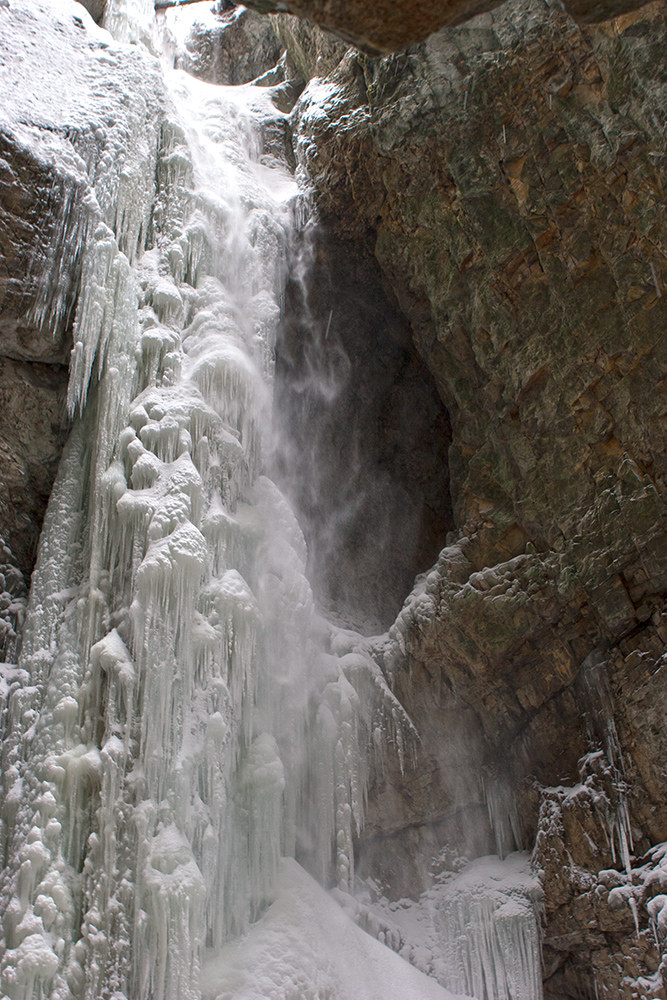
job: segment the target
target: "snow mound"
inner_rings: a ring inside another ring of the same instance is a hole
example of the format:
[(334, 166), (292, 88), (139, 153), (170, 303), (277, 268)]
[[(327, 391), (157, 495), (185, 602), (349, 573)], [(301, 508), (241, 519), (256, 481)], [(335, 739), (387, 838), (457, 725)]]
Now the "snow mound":
[(358, 927), (318, 883), (293, 860), (284, 859), (274, 903), (244, 937), (224, 947), (221, 952), (205, 960), (202, 978), (202, 1000), (359, 1000), (457, 1000), (454, 996)]

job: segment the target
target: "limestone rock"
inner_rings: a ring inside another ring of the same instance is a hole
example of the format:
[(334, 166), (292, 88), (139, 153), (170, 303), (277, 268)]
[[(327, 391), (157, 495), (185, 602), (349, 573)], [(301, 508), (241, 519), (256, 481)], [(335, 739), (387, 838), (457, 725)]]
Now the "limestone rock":
[[(81, 192), (54, 169), (34, 157), (8, 134), (0, 131), (0, 355), (21, 360), (60, 364), (68, 363), (72, 340), (68, 328), (72, 316), (79, 273), (79, 263), (76, 251), (71, 260), (53, 260), (54, 253), (63, 258), (69, 247), (77, 247), (76, 220)], [(68, 281), (70, 291), (63, 311), (52, 323), (42, 324), (42, 317), (48, 313), (58, 280)], [(71, 203), (72, 232), (64, 234), (58, 231), (61, 205)]]
[[(0, 449), (2, 469), (0, 480), (0, 532), (13, 550), (15, 559), (23, 572), (29, 574), (34, 559), (38, 535), (68, 427), (65, 403), (68, 377), (67, 368), (71, 346), (70, 324), (78, 280), (78, 261), (76, 253), (59, 274), (61, 261), (48, 260), (54, 245), (62, 256), (78, 243), (73, 232), (65, 241), (57, 230), (61, 203), (73, 200), (72, 220), (76, 220), (77, 188), (71, 189), (66, 178), (36, 159), (5, 134), (0, 134)], [(54, 323), (42, 323), (58, 281), (68, 281), (71, 289), (63, 312)]]
[(524, 715), (571, 685), (581, 663), (603, 635), (612, 643), (659, 609), (664, 591), (666, 437), (659, 386), (666, 373), (660, 335), (664, 303), (660, 240), (667, 216), (653, 164), (663, 155), (664, 136), (642, 112), (640, 93), (627, 95), (618, 76), (636, 68), (644, 87), (667, 105), (659, 54), (666, 23), (660, 5), (599, 32), (582, 31), (565, 15), (527, 3), (482, 18), (468, 28), (442, 32), (410, 54), (372, 63), (354, 59), (335, 71), (326, 100), (310, 104), (307, 90), (299, 105), (299, 155), (311, 174), (321, 214), (338, 233), (372, 232), (379, 264), (411, 321), (418, 348), (432, 371), (452, 421), (450, 472), (456, 522), (464, 529), (467, 575), (461, 600), (444, 597), (411, 654), (425, 663), (441, 663), (450, 682), (461, 656), (494, 678), (486, 732), (523, 731)]
[[(667, 583), (667, 428), (664, 411), (667, 207), (660, 178), (667, 153), (661, 115), (667, 107), (667, 28), (664, 5), (657, 2), (602, 27), (581, 28), (563, 11), (520, 0), (457, 29), (445, 29), (405, 54), (374, 60), (349, 52), (323, 84), (306, 90), (295, 110), (298, 159), (311, 178), (321, 219), (338, 237), (366, 239), (411, 325), (415, 343), (431, 372), (451, 420), (450, 483), (456, 529), (432, 571), (420, 580), (377, 655), (423, 739), (415, 769), (374, 775), (361, 858), (383, 858), (383, 878), (418, 893), (423, 872), (405, 856), (434, 838), (473, 852), (533, 845), (549, 787), (577, 787), (581, 760), (600, 751), (617, 782), (605, 790), (608, 802), (623, 791), (635, 858), (667, 838), (667, 704), (662, 681)], [(605, 846), (604, 821), (578, 821), (562, 837), (584, 851), (574, 874), (546, 880), (551, 998), (608, 989), (610, 995), (661, 996), (637, 978), (657, 976), (658, 960), (645, 917), (638, 945), (590, 896), (605, 867), (624, 868)]]
[[(375, 229), (377, 258), (413, 324), (420, 349), (428, 358), (453, 421), (453, 488), (457, 522), (516, 521), (535, 539), (550, 545), (569, 533), (596, 496), (597, 486), (627, 452), (641, 469), (662, 483), (666, 466), (656, 387), (662, 376), (660, 318), (665, 310), (660, 249), (666, 211), (655, 186), (664, 140), (620, 83), (637, 66), (659, 101), (661, 63), (641, 55), (636, 36), (665, 31), (661, 7), (613, 32), (585, 33), (560, 13), (544, 14), (528, 3), (455, 32), (442, 32), (414, 54), (349, 67), (350, 77), (311, 118), (306, 103), (301, 114), (301, 156), (317, 188), (320, 212), (339, 229)], [(632, 391), (644, 377), (646, 392)]]
[(659, 968), (660, 954), (655, 924), (650, 918), (650, 900), (659, 893), (664, 879), (660, 856), (651, 856), (631, 870), (618, 870), (618, 858), (611, 855), (615, 808), (595, 774), (590, 774), (575, 786), (544, 789), (534, 862), (540, 872), (546, 899), (546, 931), (543, 947), (546, 1000), (575, 995), (585, 989), (592, 995), (600, 992), (627, 1000), (640, 996), (660, 1000), (667, 995)]
[(68, 424), (65, 404), (68, 374), (65, 366), (28, 363), (0, 356), (0, 462), (2, 469), (0, 480), (0, 529), (11, 547), (17, 563), (24, 573), (28, 574), (32, 568), (40, 529), (63, 445), (67, 436)]
[(271, 20), (276, 35), (287, 51), (295, 71), (306, 81), (314, 77), (325, 77), (335, 69), (347, 52), (348, 46), (329, 32), (321, 30), (316, 26), (293, 16), (278, 13), (272, 16)]
[(95, 22), (99, 24), (103, 18), (106, 5), (106, 0), (79, 0), (88, 11)]

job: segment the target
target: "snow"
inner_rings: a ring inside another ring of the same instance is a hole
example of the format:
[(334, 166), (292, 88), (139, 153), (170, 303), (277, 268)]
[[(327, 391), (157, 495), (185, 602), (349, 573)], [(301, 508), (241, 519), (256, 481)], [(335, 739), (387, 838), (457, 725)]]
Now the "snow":
[(201, 0), (201, 2), (189, 4), (181, 7), (175, 6), (166, 9), (162, 15), (167, 29), (170, 35), (169, 42), (170, 53), (175, 63), (186, 48), (186, 41), (196, 26), (206, 30), (211, 30), (217, 27), (219, 22), (214, 13), (214, 6), (211, 0)]
[(454, 1000), (454, 996), (358, 928), (324, 890), (293, 861), (285, 859), (278, 882), (276, 899), (263, 916), (243, 938), (226, 946), (219, 955), (207, 955), (202, 976), (202, 1000), (320, 1000), (323, 996), (342, 1000)]

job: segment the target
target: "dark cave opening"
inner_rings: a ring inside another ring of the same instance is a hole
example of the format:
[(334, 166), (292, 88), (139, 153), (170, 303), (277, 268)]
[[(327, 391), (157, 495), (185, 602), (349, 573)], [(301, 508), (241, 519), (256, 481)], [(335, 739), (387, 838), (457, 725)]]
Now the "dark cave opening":
[(449, 489), (448, 452), (451, 436), (449, 417), (428, 370), (413, 346), (409, 324), (390, 291), (385, 289), (370, 241), (344, 240), (319, 227), (303, 233), (287, 288), (276, 353), (275, 409), (277, 431), (273, 474), (295, 508), (309, 547), (309, 575), (318, 601), (329, 615), (368, 634), (389, 627), (418, 574), (432, 566), (454, 522)]

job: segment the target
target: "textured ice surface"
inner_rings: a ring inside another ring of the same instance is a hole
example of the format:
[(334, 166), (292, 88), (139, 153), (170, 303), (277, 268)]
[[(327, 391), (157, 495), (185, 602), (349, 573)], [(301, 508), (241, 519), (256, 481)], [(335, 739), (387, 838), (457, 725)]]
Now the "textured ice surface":
[(525, 855), (516, 852), (502, 861), (494, 857), (476, 859), (449, 883), (443, 885), (436, 906), (435, 920), (440, 943), (440, 979), (451, 988), (479, 998), (492, 997), (496, 1000), (539, 1000), (542, 994), (541, 955), (537, 915), (542, 892)]
[(20, 634), (24, 621), (27, 589), (22, 572), (16, 565), (11, 551), (0, 535), (0, 664), (14, 663), (20, 646)]

